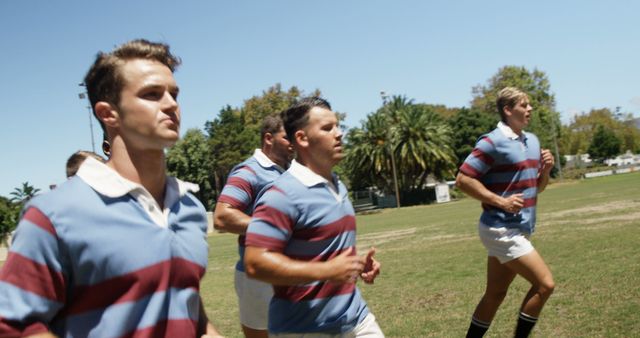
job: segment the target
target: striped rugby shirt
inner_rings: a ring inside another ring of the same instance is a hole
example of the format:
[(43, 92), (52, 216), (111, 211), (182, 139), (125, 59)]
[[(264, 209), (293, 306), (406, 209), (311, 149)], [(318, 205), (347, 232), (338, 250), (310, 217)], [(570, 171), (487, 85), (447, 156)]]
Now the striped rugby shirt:
[(198, 187), (171, 177), (167, 179), (164, 216), (166, 224), (158, 223), (140, 200), (142, 187), (121, 177), (117, 173), (98, 161), (88, 158), (81, 167), (78, 174), (48, 193), (35, 197), (26, 205), (7, 259), (0, 273), (0, 336), (28, 335), (49, 330), (61, 337), (195, 337), (200, 311), (199, 285), (206, 269), (208, 258), (208, 247), (205, 239), (207, 226), (205, 209), (199, 201), (187, 191)]
[(520, 212), (516, 214), (506, 212), (501, 209), (482, 203), (483, 211), (479, 222), (491, 227), (498, 227), (517, 228), (526, 233), (533, 233), (535, 229), (537, 192), (537, 184), (540, 167), (541, 150), (538, 138), (533, 134), (523, 131), (521, 136), (514, 133), (510, 127), (501, 121), (493, 131), (480, 137), (473, 150), (460, 167), (460, 171), (466, 175), (479, 180), (487, 189), (503, 197), (518, 193), (523, 193), (524, 205)]
[[(326, 261), (338, 255), (349, 248), (355, 248), (356, 227), (354, 210), (348, 197), (346, 187), (334, 175), (334, 182), (337, 192), (331, 187), (331, 183), (294, 160), (290, 168), (272, 184), (258, 200), (247, 234), (246, 245), (265, 248), (271, 251), (282, 253), (290, 258), (303, 261)], [(269, 311), (269, 331), (275, 333), (309, 333), (313, 332), (334, 333), (343, 333), (353, 330), (369, 312), (368, 308), (357, 287), (354, 283), (339, 284), (323, 281), (317, 281), (308, 284), (291, 286), (274, 286), (274, 296), (271, 301)]]
[[(250, 216), (252, 215), (255, 201), (258, 196), (265, 186), (271, 183), (285, 171), (272, 161), (263, 153), (261, 149), (255, 149), (253, 156), (244, 161), (233, 168), (222, 191), (218, 201), (226, 203)], [(238, 236), (238, 247), (239, 259), (236, 265), (236, 270), (244, 272), (245, 271), (243, 262), (245, 249), (245, 235)]]

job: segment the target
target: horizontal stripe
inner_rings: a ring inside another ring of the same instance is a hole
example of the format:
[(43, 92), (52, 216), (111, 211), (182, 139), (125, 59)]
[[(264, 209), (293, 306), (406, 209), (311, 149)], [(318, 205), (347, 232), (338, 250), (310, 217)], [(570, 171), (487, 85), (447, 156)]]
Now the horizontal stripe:
[(38, 209), (34, 207), (30, 207), (23, 215), (23, 220), (26, 220), (34, 224), (43, 229), (51, 234), (55, 237), (57, 237), (56, 231), (52, 224), (47, 216)]
[(230, 177), (227, 181), (225, 188), (227, 189), (230, 187), (234, 187), (240, 190), (245, 193), (249, 196), (254, 196), (253, 186), (252, 186), (250, 182), (242, 178), (238, 177)]
[(20, 322), (4, 319), (6, 318), (0, 318), (0, 337), (25, 337), (41, 333), (49, 332), (47, 325), (39, 322), (29, 324), (25, 324)]
[(73, 290), (73, 300), (70, 306), (64, 310), (66, 315), (71, 315), (107, 307), (114, 304), (134, 301), (156, 292), (166, 290), (170, 288), (188, 288), (199, 289), (199, 282), (205, 271), (204, 267), (182, 258), (174, 258), (169, 260), (89, 286), (76, 286)]
[(350, 231), (344, 233), (339, 236), (331, 238), (326, 240), (309, 242), (311, 241), (297, 240), (289, 241), (285, 251), (288, 256), (300, 256), (321, 255), (350, 247), (354, 247), (356, 242), (355, 237), (356, 235), (355, 231)]
[(482, 180), (484, 184), (489, 183), (509, 182), (530, 179), (538, 179), (539, 175), (539, 171), (534, 168), (529, 169), (525, 169), (520, 171), (514, 172), (494, 172), (488, 171), (486, 175), (485, 174)]
[(492, 192), (500, 194), (504, 192), (510, 192), (532, 188), (537, 188), (537, 179), (528, 179), (526, 180), (522, 180), (514, 182), (494, 183), (489, 184), (485, 184), (486, 188)]
[[(520, 210), (527, 208), (535, 207), (537, 202), (537, 197), (533, 197), (535, 198), (525, 198), (523, 201), (523, 206)], [(484, 203), (482, 203), (482, 208), (485, 210), (496, 210), (507, 213), (509, 213), (500, 208), (492, 206), (488, 204)]]
[(253, 214), (253, 218), (264, 222), (272, 226), (290, 233), (294, 225), (293, 221), (288, 215), (281, 211), (273, 207), (266, 205), (262, 204), (257, 207)]
[(129, 334), (145, 328), (151, 328), (163, 321), (176, 319), (180, 320), (197, 321), (200, 315), (200, 297), (198, 291), (194, 289), (178, 289), (172, 288), (165, 291), (157, 292), (132, 302), (121, 303), (112, 305), (106, 308), (65, 317), (58, 317), (58, 325), (54, 326), (63, 328), (69, 337), (85, 337), (91, 335), (97, 337), (118, 337)]
[(471, 156), (481, 161), (487, 165), (490, 166), (494, 163), (494, 159), (488, 154), (477, 148), (474, 148), (471, 153), (470, 156)]
[(479, 171), (477, 170), (466, 162), (465, 161), (460, 168), (460, 172), (472, 178), (478, 178), (482, 176), (483, 174)]
[(353, 248), (353, 253), (348, 256), (353, 256), (357, 255), (355, 246), (351, 246), (349, 247), (345, 247), (339, 250), (326, 252), (322, 254), (318, 255), (306, 255), (286, 254), (291, 258), (297, 260), (311, 262), (320, 262), (327, 261), (339, 255), (350, 248)]
[(311, 285), (302, 285), (283, 287), (278, 286), (274, 287), (274, 297), (294, 302), (308, 301), (310, 300), (327, 298), (339, 295), (350, 294), (355, 290), (356, 284), (354, 283), (340, 283), (342, 284), (327, 282)]
[(0, 280), (13, 285), (21, 289), (38, 295), (53, 301), (64, 302), (66, 298), (65, 280), (62, 273), (51, 268), (45, 264), (41, 264), (30, 259), (18, 253), (10, 251), (6, 261), (0, 272)]
[(239, 210), (245, 210), (248, 204), (231, 196), (227, 195), (220, 195), (217, 202), (220, 203), (224, 203), (228, 204), (234, 208), (235, 208)]
[(355, 231), (356, 225), (355, 217), (351, 215), (347, 215), (335, 221), (325, 225), (304, 228), (298, 229), (292, 234), (292, 238), (301, 240), (314, 241), (318, 241), (336, 237), (345, 232), (350, 231)]
[(526, 198), (524, 199), (523, 208), (528, 208), (536, 206), (537, 202), (537, 196), (533, 198)]
[(479, 144), (480, 141), (484, 141), (488, 143), (492, 146), (495, 146), (493, 141), (487, 136), (483, 136), (485, 137), (481, 137), (478, 141)]
[(255, 247), (264, 248), (271, 251), (278, 252), (283, 252), (286, 246), (287, 242), (275, 239), (276, 238), (261, 235), (256, 233), (248, 233), (246, 237), (245, 244), (247, 247), (251, 246)]
[(156, 325), (136, 330), (136, 331), (120, 336), (123, 338), (137, 338), (174, 337), (195, 337), (197, 332), (197, 322), (187, 319), (171, 319), (158, 322)]
[(239, 168), (238, 168), (236, 172), (241, 170), (245, 170), (250, 172), (254, 175), (256, 175), (256, 173), (252, 168), (247, 165), (246, 165), (244, 166), (243, 166)]
[(535, 159), (528, 159), (526, 160), (515, 163), (509, 164), (505, 164), (493, 166), (490, 170), (490, 172), (514, 172), (521, 171), (527, 169), (539, 169), (539, 160)]

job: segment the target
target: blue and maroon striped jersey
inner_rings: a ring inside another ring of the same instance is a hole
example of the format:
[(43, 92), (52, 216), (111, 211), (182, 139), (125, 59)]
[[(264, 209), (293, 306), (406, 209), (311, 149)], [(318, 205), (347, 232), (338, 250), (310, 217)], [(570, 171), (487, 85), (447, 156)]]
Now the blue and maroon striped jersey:
[[(334, 191), (328, 182), (294, 160), (290, 169), (273, 183), (258, 200), (247, 234), (246, 245), (265, 248), (271, 251), (282, 253), (291, 258), (303, 261), (326, 261), (355, 246), (356, 227), (354, 210), (348, 197), (346, 188), (338, 179), (334, 178), (338, 192)], [(325, 281), (317, 281), (309, 284), (290, 286), (274, 286), (274, 296), (271, 301), (269, 311), (269, 331), (276, 333), (308, 333), (312, 332), (335, 333), (343, 333), (351, 330), (362, 321), (369, 311), (356, 285), (352, 283), (338, 284)]]
[(6, 262), (0, 273), (0, 336), (21, 336), (49, 330), (61, 337), (178, 337), (195, 336), (200, 312), (199, 284), (207, 266), (206, 217), (204, 206), (192, 195), (187, 193), (178, 197), (175, 203), (166, 206), (169, 210), (167, 228), (158, 226), (130, 193), (117, 197), (108, 197), (97, 192), (77, 175), (50, 192), (32, 199), (25, 208)]
[[(284, 170), (279, 166), (270, 160), (260, 149), (256, 149), (253, 156), (244, 161), (233, 168), (219, 197), (218, 202), (226, 203), (250, 216), (252, 215), (255, 201), (257, 197), (264, 187), (271, 183), (282, 174)], [(238, 247), (239, 259), (236, 265), (236, 270), (244, 272), (244, 266), (245, 236), (241, 234), (238, 238)]]
[(480, 137), (471, 153), (460, 167), (460, 171), (466, 175), (479, 180), (487, 189), (501, 196), (505, 197), (517, 193), (524, 193), (524, 206), (518, 214), (505, 212), (501, 209), (482, 203), (483, 211), (480, 221), (487, 226), (496, 227), (518, 228), (525, 233), (533, 233), (535, 229), (537, 192), (537, 183), (540, 167), (540, 161), (541, 151), (539, 141), (535, 135), (523, 131), (522, 136), (518, 136), (505, 124), (500, 122), (497, 128), (491, 132)]

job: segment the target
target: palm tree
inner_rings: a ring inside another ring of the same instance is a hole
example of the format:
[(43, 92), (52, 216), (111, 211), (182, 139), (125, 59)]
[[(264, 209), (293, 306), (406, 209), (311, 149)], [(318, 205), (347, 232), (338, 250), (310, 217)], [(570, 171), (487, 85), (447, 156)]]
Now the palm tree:
[(40, 189), (34, 187), (27, 182), (23, 182), (22, 187), (13, 189), (15, 190), (10, 193), (11, 196), (13, 196), (10, 200), (15, 203), (24, 204), (40, 192)]
[(391, 159), (391, 151), (397, 163), (400, 191), (422, 189), (428, 176), (432, 175), (440, 179), (453, 176), (455, 168), (455, 155), (452, 148), (452, 130), (433, 110), (423, 105), (417, 105), (403, 96), (394, 96), (391, 101), (376, 112), (369, 115), (361, 128), (352, 129), (347, 136), (347, 149), (346, 168), (351, 176), (351, 182), (369, 183), (387, 192), (393, 191)]

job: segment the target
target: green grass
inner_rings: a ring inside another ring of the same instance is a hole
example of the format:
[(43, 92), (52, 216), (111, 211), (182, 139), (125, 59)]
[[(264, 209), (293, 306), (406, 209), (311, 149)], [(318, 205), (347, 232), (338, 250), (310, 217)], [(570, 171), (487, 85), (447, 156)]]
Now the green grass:
[[(640, 328), (640, 172), (607, 177), (553, 184), (538, 199), (538, 226), (532, 241), (552, 270), (557, 289), (548, 302), (534, 331), (533, 337), (626, 337), (638, 335)], [(468, 198), (446, 204), (383, 210), (377, 214), (357, 216), (359, 249), (374, 245), (378, 250), (377, 257), (383, 265), (381, 274), (374, 285), (360, 284), (360, 288), (387, 337), (464, 337), (471, 315), (485, 287), (486, 253), (476, 235), (476, 224), (481, 210), (478, 202)], [(238, 322), (237, 304), (233, 283), (233, 271), (236, 258), (236, 239), (231, 234), (210, 236), (210, 264), (201, 289), (210, 320), (228, 337), (242, 337)], [(522, 278), (516, 278), (486, 337), (507, 337), (512, 335), (519, 306), (529, 286)]]

